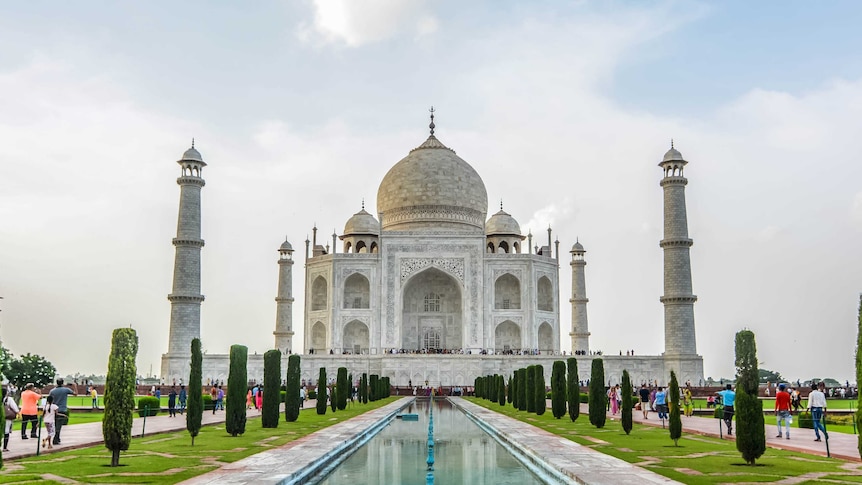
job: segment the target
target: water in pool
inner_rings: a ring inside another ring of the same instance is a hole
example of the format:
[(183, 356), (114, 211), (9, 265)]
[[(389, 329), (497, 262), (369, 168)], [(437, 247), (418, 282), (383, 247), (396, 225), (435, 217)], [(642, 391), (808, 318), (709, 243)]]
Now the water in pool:
[[(442, 399), (433, 402), (434, 410), (434, 484), (506, 485), (510, 484), (525, 485), (544, 483), (463, 413)], [(418, 413), (419, 421), (404, 421), (396, 419), (324, 478), (311, 483), (330, 485), (397, 484), (426, 485), (428, 447), (427, 443), (430, 402), (419, 401), (404, 409), (402, 413)]]

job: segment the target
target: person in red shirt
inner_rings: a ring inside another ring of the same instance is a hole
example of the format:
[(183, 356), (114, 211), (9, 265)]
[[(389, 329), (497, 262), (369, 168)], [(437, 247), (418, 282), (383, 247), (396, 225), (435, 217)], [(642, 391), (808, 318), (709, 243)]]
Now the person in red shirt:
[(791, 409), (791, 398), (790, 393), (786, 391), (786, 387), (783, 383), (779, 385), (775, 401), (775, 411), (777, 422), (778, 433), (777, 438), (782, 438), (782, 431), (781, 427), (783, 419), (785, 426), (785, 433), (786, 439), (790, 440), (790, 427), (792, 422)]

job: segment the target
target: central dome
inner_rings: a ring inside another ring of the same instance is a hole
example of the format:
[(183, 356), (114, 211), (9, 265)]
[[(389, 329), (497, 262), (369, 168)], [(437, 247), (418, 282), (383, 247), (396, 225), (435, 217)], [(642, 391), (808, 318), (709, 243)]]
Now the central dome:
[(384, 230), (447, 229), (474, 231), (484, 231), (488, 203), (486, 189), (480, 176), (469, 164), (444, 145), (432, 134), (425, 142), (392, 167), (384, 177), (378, 189), (377, 207)]

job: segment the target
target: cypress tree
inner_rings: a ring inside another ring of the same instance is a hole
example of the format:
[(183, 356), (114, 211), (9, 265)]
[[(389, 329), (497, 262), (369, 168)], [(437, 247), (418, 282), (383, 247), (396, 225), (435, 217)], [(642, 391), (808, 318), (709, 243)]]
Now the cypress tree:
[(507, 400), (510, 405), (513, 401), (513, 379), (511, 375), (508, 380), (507, 393)]
[(347, 391), (348, 395), (347, 396), (348, 400), (352, 403), (353, 401), (353, 397), (354, 393), (353, 390), (355, 389), (354, 385), (353, 374), (351, 373), (349, 374), (348, 375), (348, 387)]
[(506, 389), (504, 377), (500, 374), (498, 377), (498, 401), (501, 406), (505, 406), (506, 402)]
[(369, 395), (368, 399), (373, 402), (377, 400), (377, 394), (379, 385), (378, 384), (378, 376), (375, 374), (371, 374), (369, 380)]
[(318, 415), (325, 415), (327, 407), (327, 376), (325, 367), (321, 367), (319, 370), (316, 410)]
[(246, 400), (248, 380), (247, 375), (247, 347), (240, 345), (232, 345), (230, 349), (230, 366), (228, 380), (227, 393), (225, 406), (226, 410), (225, 425), (225, 430), (234, 437), (244, 433), (246, 422)]
[(336, 392), (337, 400), (337, 407), (339, 410), (343, 410), (347, 407), (348, 387), (348, 377), (347, 368), (343, 367), (339, 367), (337, 371), (337, 380), (336, 384), (337, 394)]
[(678, 441), (682, 434), (682, 425), (680, 415), (680, 391), (676, 375), (674, 371), (671, 371), (670, 378), (668, 401), (670, 405), (669, 416), (669, 425), (670, 437), (678, 447)]
[(516, 369), (514, 372), (511, 387), (510, 385), (510, 390), (512, 397), (512, 404), (514, 409), (519, 409), (519, 394), (518, 389), (520, 385), (519, 379), (521, 378), (519, 373), (520, 369)]
[(535, 413), (536, 411), (535, 389), (536, 385), (535, 373), (536, 365), (531, 365), (526, 368), (526, 381), (527, 383), (525, 392), (526, 402), (526, 411), (530, 413)]
[[(263, 357), (264, 367), (264, 372), (263, 387), (264, 391), (262, 403), (261, 416), (261, 426), (264, 428), (277, 428), (279, 421), (280, 387), (281, 377), (281, 359), (282, 355), (280, 350), (274, 349), (265, 352)], [(288, 399), (288, 391), (286, 388), (286, 407)]]
[(543, 371), (544, 369), (542, 365), (536, 365), (535, 376), (535, 394), (534, 394), (536, 403), (535, 406), (536, 415), (543, 415), (546, 411), (547, 407), (546, 388)]
[(577, 360), (574, 356), (567, 359), (567, 397), (568, 413), (572, 422), (575, 422), (579, 416), (580, 390), (578, 375), (578, 369)]
[(390, 380), (388, 376), (384, 376), (382, 380), (383, 382), (383, 397), (387, 397), (391, 396), (391, 389)]
[(288, 365), (286, 379), (285, 419), (288, 422), (295, 422), (298, 418), (301, 405), (300, 391), (301, 379), (301, 359), (299, 355), (293, 354), (288, 357)]
[(363, 373), (360, 380), (360, 401), (364, 404), (368, 404), (368, 377), (367, 373)]
[(521, 411), (527, 411), (528, 403), (527, 405), (528, 373), (527, 368), (522, 368), (517, 371), (519, 375), (518, 396), (518, 409)]
[(191, 343), (191, 351), (190, 374), (187, 398), (186, 425), (192, 440), (190, 441), (193, 447), (195, 438), (199, 433), (202, 423), (203, 404), (202, 393), (202, 361), (201, 342), (199, 338), (194, 338)]
[(552, 368), (551, 383), (551, 388), (552, 414), (556, 419), (560, 419), (566, 412), (566, 363), (562, 361), (555, 361)]
[[(857, 390), (859, 383), (862, 383), (862, 295), (860, 295), (860, 301), (858, 313), (857, 341), (856, 356), (856, 374)], [(862, 429), (862, 394), (857, 394), (857, 411), (855, 412), (856, 428), (857, 430)], [(857, 433), (857, 448), (862, 458), (862, 433)]]
[(331, 409), (334, 413), (337, 409), (338, 393), (338, 389), (337, 385), (333, 385), (329, 390), (329, 394), (330, 398), (329, 398)]
[(633, 426), (632, 416), (633, 404), (633, 391), (630, 376), (627, 370), (624, 370), (622, 376), (621, 390), (622, 396), (622, 406), (621, 417), (623, 429), (628, 436)]
[(128, 450), (131, 441), (132, 415), (135, 405), (136, 356), (138, 349), (138, 338), (133, 328), (118, 328), (113, 331), (111, 348), (105, 385), (104, 398), (105, 412), (103, 418), (102, 428), (105, 447), (112, 451), (111, 467), (119, 466), (120, 451)]
[(737, 380), (736, 399), (734, 409), (736, 414), (737, 432), (736, 445), (744, 460), (751, 465), (765, 452), (766, 446), (765, 431), (762, 404), (758, 398), (759, 378), (755, 336), (751, 330), (742, 330), (736, 334), (735, 345)]
[(589, 390), (589, 413), (590, 423), (599, 428), (603, 427), (606, 420), (607, 398), (604, 387), (604, 375), (603, 360), (600, 358), (594, 358), (592, 362), (590, 383)]

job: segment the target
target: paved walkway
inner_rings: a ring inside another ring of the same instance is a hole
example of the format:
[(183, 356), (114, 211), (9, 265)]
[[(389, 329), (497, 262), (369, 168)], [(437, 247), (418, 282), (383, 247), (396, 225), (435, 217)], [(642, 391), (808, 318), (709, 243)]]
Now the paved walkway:
[[(827, 456), (827, 440), (815, 442), (814, 429), (796, 428), (791, 428), (791, 439), (776, 438), (777, 430), (775, 423), (775, 417), (770, 414), (765, 414), (767, 445), (769, 447), (806, 453), (823, 456)], [(723, 420), (710, 417), (682, 417), (683, 428), (685, 432), (702, 435), (718, 437), (725, 439), (735, 440), (735, 435), (727, 436)], [(862, 461), (857, 446), (857, 435), (835, 432), (829, 432), (828, 446), (831, 457), (854, 461)], [(655, 426), (662, 426), (662, 422), (658, 418), (658, 414), (650, 411), (648, 420), (644, 420), (642, 412), (637, 410), (633, 410), (633, 421), (640, 424)], [(581, 404), (581, 415), (588, 414), (588, 405)], [(620, 414), (614, 415), (608, 413), (609, 418), (620, 419)], [(734, 433), (736, 428), (734, 423)]]
[[(39, 451), (43, 454), (103, 444), (102, 422), (93, 422), (89, 423), (64, 425), (61, 432), (62, 443), (50, 449), (44, 448)], [(144, 418), (137, 417), (133, 420), (132, 437), (140, 437), (143, 430), (148, 435), (158, 433), (185, 430), (186, 424), (185, 415), (178, 415), (171, 418), (165, 410), (156, 416), (147, 417), (144, 425)], [(10, 451), (2, 453), (4, 461), (25, 457), (35, 456), (39, 440), (31, 438), (23, 440), (20, 433), (21, 425), (20, 420), (15, 422), (8, 447)], [(225, 411), (218, 411), (214, 414), (210, 411), (204, 411), (202, 418), (202, 425), (221, 423), (225, 421)], [(314, 409), (316, 405), (316, 400), (310, 400), (305, 403), (303, 410)], [(258, 410), (251, 409), (248, 414), (251, 418), (259, 414)], [(71, 416), (72, 424), (75, 420), (75, 413), (73, 408)], [(46, 436), (44, 426), (41, 431), (43, 437)], [(283, 404), (281, 409), (283, 413)]]

